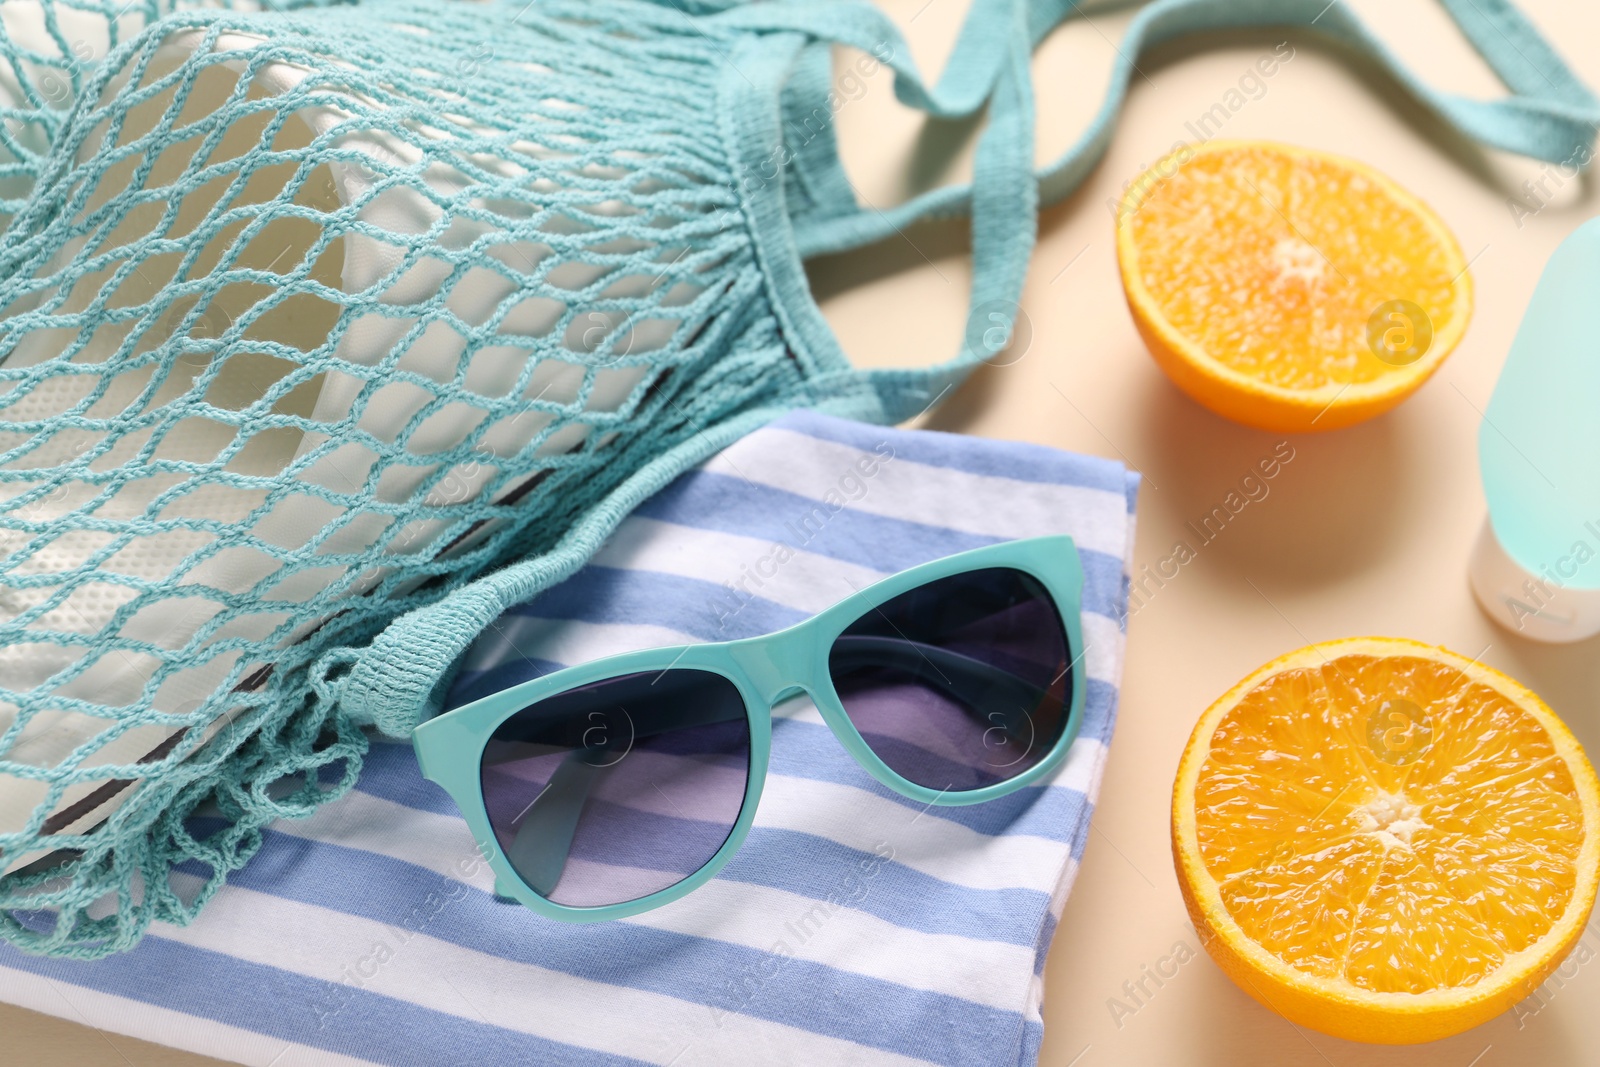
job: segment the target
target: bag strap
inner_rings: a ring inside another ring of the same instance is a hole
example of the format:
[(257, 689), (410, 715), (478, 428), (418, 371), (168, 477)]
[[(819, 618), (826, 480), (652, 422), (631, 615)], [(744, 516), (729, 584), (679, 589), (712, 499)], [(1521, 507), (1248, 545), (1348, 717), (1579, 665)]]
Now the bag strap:
[(988, 120), (976, 147), (973, 182), (944, 186), (882, 211), (849, 201), (822, 205), (797, 222), (791, 238), (800, 258), (847, 251), (880, 241), (922, 220), (971, 215), (973, 280), (966, 334), (955, 358), (924, 369), (875, 369), (865, 372), (891, 421), (902, 421), (926, 407), (1008, 343), (1035, 237), (1038, 207), (1069, 196), (1103, 156), (1141, 54), (1155, 45), (1205, 31), (1268, 26), (1310, 29), (1366, 55), (1457, 134), (1492, 147), (1551, 162), (1569, 162), (1593, 146), (1600, 123), (1600, 102), (1509, 0), (1440, 0), (1441, 4), (1512, 95), (1497, 100), (1478, 100), (1436, 89), (1420, 79), (1339, 0), (1156, 0), (1139, 10), (1123, 37), (1102, 104), (1082, 136), (1055, 160), (1034, 172), (1033, 91), (1029, 66), (1033, 48), (1059, 24), (1084, 12), (1073, 0), (975, 0), (938, 84), (931, 86), (921, 76), (897, 27), (881, 11), (862, 0), (769, 0), (732, 7), (709, 18), (719, 25), (754, 31), (796, 33), (875, 54), (895, 72), (895, 94), (902, 103), (941, 119), (968, 117), (987, 104)]

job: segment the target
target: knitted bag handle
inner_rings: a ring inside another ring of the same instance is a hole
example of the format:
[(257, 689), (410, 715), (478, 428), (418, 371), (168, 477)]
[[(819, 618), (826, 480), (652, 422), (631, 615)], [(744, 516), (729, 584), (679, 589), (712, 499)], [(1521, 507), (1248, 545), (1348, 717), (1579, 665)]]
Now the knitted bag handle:
[[(850, 194), (819, 204), (788, 231), (794, 254), (801, 258), (853, 249), (882, 240), (923, 219), (971, 215), (973, 280), (966, 334), (956, 357), (929, 368), (868, 370), (888, 418), (897, 422), (926, 408), (1002, 347), (1010, 334), (1035, 236), (1038, 207), (1069, 196), (1103, 155), (1140, 55), (1155, 45), (1202, 31), (1263, 26), (1312, 29), (1367, 56), (1450, 129), (1472, 142), (1551, 162), (1568, 161), (1593, 144), (1600, 124), (1600, 102), (1510, 0), (1439, 0), (1442, 6), (1512, 94), (1504, 99), (1478, 100), (1434, 88), (1420, 79), (1339, 0), (1157, 0), (1140, 10), (1123, 36), (1102, 105), (1078, 140), (1048, 165), (1034, 172), (1033, 92), (1028, 64), (1033, 48), (1058, 25), (1083, 11), (1073, 0), (975, 0), (941, 79), (931, 88), (920, 75), (897, 28), (877, 9), (853, 0), (776, 0), (727, 9), (713, 20), (751, 30), (797, 33), (811, 40), (888, 53), (883, 61), (895, 71), (896, 96), (904, 103), (941, 119), (969, 116), (987, 103), (989, 120), (977, 144), (973, 182), (939, 187), (886, 210), (860, 206)], [(785, 304), (806, 306), (796, 332), (807, 343), (837, 354), (837, 342), (811, 306), (801, 277), (783, 279)], [(764, 87), (741, 73), (729, 82), (740, 115), (761, 109)], [(774, 132), (746, 126), (747, 161), (771, 156)], [(784, 50), (763, 56), (754, 43), (731, 58), (772, 61)]]

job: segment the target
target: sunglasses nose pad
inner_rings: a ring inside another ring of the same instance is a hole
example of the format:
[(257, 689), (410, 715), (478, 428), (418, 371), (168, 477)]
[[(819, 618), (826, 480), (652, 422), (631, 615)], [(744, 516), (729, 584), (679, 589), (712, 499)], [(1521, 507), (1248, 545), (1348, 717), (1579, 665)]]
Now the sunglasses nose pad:
[(790, 685), (779, 690), (770, 697), (770, 703), (775, 706), (791, 698), (804, 695), (810, 696), (809, 691), (802, 685)]

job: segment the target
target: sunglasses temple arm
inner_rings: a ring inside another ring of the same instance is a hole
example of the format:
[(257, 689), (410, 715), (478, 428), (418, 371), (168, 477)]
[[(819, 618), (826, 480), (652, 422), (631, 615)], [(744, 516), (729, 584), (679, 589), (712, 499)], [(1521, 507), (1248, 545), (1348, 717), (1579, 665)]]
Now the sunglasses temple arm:
[(829, 655), (830, 670), (837, 676), (860, 668), (890, 667), (910, 673), (920, 680), (950, 694), (969, 714), (990, 716), (987, 721), (999, 726), (1012, 740), (1027, 740), (1021, 736), (1023, 721), (1049, 695), (1047, 691), (999, 667), (946, 648), (898, 637), (847, 634), (837, 638)]
[(585, 749), (575, 749), (564, 758), (545, 787), (529, 806), (506, 853), (507, 860), (531, 889), (542, 896), (548, 896), (559, 882), (569, 857), (578, 822), (594, 784), (607, 768), (588, 761)]

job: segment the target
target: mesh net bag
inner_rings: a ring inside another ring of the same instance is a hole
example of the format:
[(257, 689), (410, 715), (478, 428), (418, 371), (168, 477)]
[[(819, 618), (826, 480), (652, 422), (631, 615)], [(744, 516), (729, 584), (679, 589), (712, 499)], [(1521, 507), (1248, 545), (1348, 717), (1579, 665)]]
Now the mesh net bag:
[[(797, 404), (817, 388), (779, 338), (710, 102), (726, 46), (676, 8), (543, 0), (528, 7), (398, 1), (306, 11), (161, 10), (94, 0), (0, 2), (0, 195), (0, 862), (3, 935), (27, 949), (86, 957), (128, 946), (153, 919), (184, 922), (256, 846), (266, 821), (307, 812), (351, 786), (366, 742), (332, 697), (350, 656), (396, 615), (439, 600), (490, 566), (547, 552), (628, 476), (730, 414)], [(181, 864), (203, 887), (179, 892), (169, 873)]]

